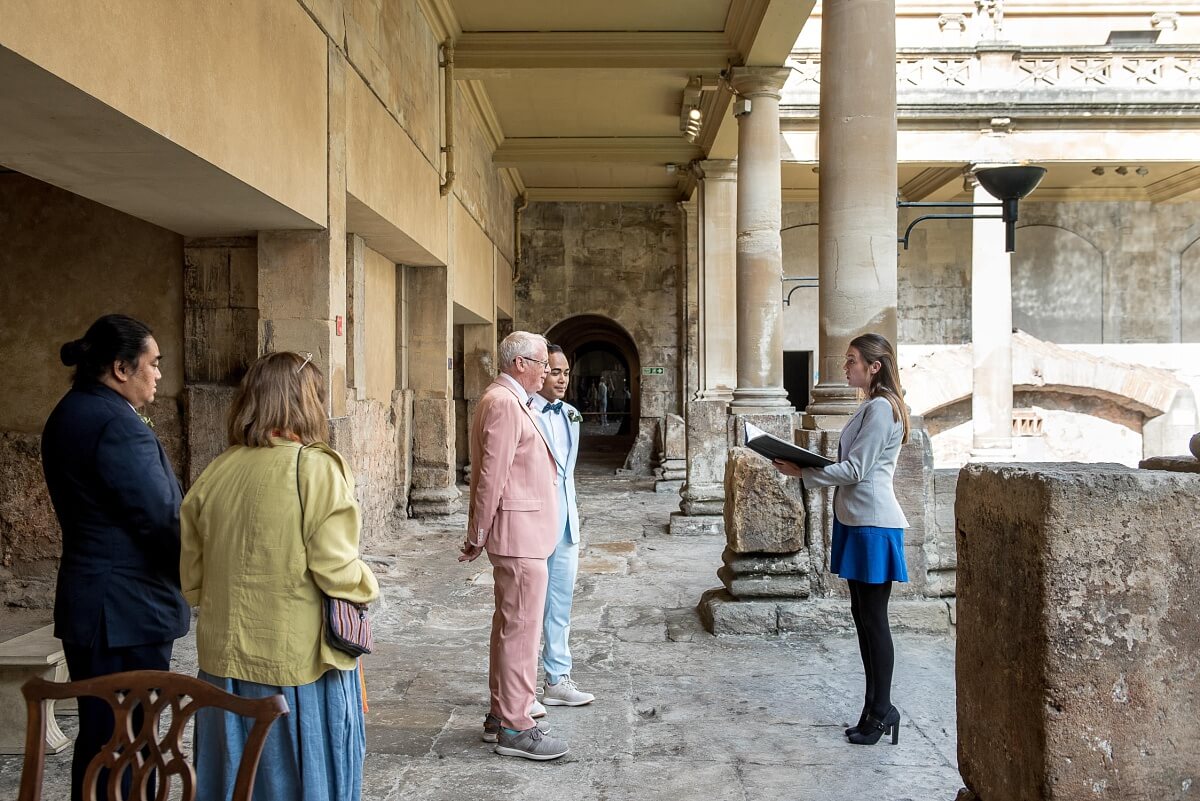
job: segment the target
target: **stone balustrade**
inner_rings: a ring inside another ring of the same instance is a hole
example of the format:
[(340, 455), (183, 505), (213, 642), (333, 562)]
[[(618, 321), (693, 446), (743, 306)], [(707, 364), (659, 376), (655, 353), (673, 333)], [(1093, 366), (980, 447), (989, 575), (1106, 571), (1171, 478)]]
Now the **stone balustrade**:
[[(1200, 46), (1188, 45), (1131, 48), (1079, 46), (1025, 47), (999, 42), (968, 48), (905, 48), (897, 51), (896, 75), (899, 104), (921, 103), (929, 93), (968, 95), (978, 92), (1012, 93), (1005, 99), (1054, 96), (1056, 102), (1073, 99), (1088, 103), (1098, 93), (1133, 94), (1150, 102), (1195, 104), (1195, 93), (1200, 87)], [(817, 105), (820, 86), (821, 58), (818, 50), (796, 50), (791, 55), (792, 76), (785, 87), (782, 102), (785, 106)], [(1059, 97), (1063, 91), (1074, 97)]]

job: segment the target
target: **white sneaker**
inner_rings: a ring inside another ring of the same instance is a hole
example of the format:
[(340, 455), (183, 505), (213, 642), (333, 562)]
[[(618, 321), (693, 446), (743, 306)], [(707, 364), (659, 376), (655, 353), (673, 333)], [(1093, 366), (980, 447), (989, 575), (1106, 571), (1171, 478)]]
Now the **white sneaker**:
[(540, 688), (535, 691), (535, 699), (529, 710), (530, 717), (536, 719), (546, 717), (547, 711), (542, 703), (538, 701), (536, 696), (540, 696), (542, 694), (542, 690)]
[(564, 675), (558, 684), (551, 684), (547, 681), (544, 688), (543, 700), (546, 705), (563, 706), (581, 706), (591, 703), (596, 698), (592, 694), (580, 691), (569, 675)]

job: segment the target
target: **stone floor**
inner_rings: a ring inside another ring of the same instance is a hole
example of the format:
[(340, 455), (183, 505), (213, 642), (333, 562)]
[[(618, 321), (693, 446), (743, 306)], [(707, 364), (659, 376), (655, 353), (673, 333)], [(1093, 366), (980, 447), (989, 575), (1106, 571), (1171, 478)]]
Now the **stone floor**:
[[(953, 642), (950, 638), (900, 633), (894, 695), (904, 719), (899, 746), (851, 747), (840, 731), (858, 711), (861, 671), (854, 638), (842, 635), (799, 638), (713, 638), (701, 629), (693, 607), (703, 591), (715, 585), (723, 541), (713, 537), (670, 538), (665, 525), (678, 497), (654, 493), (652, 481), (612, 477), (612, 463), (581, 467), (580, 503), (586, 541), (577, 591), (572, 640), (576, 681), (599, 698), (591, 707), (551, 709), (547, 722), (572, 745), (570, 755), (553, 763), (535, 763), (497, 756), (478, 737), (487, 702), (486, 649), (491, 603), (490, 575), (485, 557), (468, 566), (454, 560), (465, 522), (463, 516), (434, 521), (408, 521), (369, 542), (366, 556), (378, 572), (385, 597), (375, 617), (377, 652), (364, 661), (370, 704), (364, 798), (370, 801), (531, 798), (635, 800), (702, 798), (708, 801), (836, 801), (871, 797), (877, 801), (952, 801), (961, 784), (956, 768)], [(66, 798), (69, 751), (49, 759), (46, 799)], [(19, 757), (0, 757), (0, 798), (15, 798), (20, 769)], [(177, 643), (175, 670), (195, 671), (194, 640)], [(74, 722), (66, 717), (62, 727), (70, 736)]]

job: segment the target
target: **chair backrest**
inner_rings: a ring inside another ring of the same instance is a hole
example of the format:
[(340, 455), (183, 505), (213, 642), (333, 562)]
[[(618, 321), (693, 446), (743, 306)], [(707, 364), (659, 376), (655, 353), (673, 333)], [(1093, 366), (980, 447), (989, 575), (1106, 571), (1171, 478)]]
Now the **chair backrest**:
[[(148, 794), (151, 774), (157, 775), (157, 797), (165, 799), (172, 776), (178, 780), (183, 801), (193, 801), (196, 791), (196, 773), (184, 750), (182, 740), (187, 723), (200, 707), (216, 707), (254, 720), (238, 770), (232, 801), (249, 801), (266, 736), (275, 720), (289, 711), (282, 694), (260, 699), (246, 699), (227, 693), (200, 679), (171, 672), (146, 670), (125, 672), (76, 682), (58, 683), (35, 677), (22, 686), (27, 708), (27, 726), (24, 764), (18, 801), (41, 801), (45, 755), (46, 718), (44, 701), (88, 696), (100, 698), (110, 704), (115, 720), (113, 736), (90, 763), (83, 779), (83, 799), (93, 801), (102, 793), (98, 785), (101, 771), (107, 770), (107, 798), (150, 801)], [(122, 796), (122, 775), (130, 773), (130, 796)], [(160, 737), (160, 715), (169, 710), (171, 720)], [(138, 709), (142, 711), (140, 725), (134, 726)]]

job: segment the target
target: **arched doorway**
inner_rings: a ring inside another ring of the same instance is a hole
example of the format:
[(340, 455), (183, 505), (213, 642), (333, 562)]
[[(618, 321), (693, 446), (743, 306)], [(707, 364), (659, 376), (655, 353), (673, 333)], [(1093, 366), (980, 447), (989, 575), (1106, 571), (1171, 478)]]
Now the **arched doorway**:
[(609, 318), (597, 315), (581, 315), (558, 322), (546, 334), (549, 341), (562, 347), (572, 367), (572, 376), (567, 400), (581, 410), (584, 417), (581, 432), (584, 443), (583, 454), (623, 458), (636, 438), (640, 416), (640, 361), (635, 343), (625, 329)]

